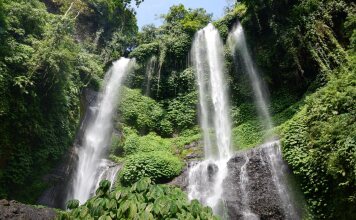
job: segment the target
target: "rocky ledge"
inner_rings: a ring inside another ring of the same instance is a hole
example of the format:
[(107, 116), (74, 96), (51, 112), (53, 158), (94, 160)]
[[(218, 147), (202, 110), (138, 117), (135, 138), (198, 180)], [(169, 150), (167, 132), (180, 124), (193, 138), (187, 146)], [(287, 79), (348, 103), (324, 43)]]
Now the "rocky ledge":
[(0, 200), (0, 220), (50, 220), (55, 219), (56, 215), (56, 213), (53, 209), (49, 208), (41, 207), (37, 207), (20, 203), (14, 200), (10, 201), (3, 199), (4, 200)]
[[(285, 175), (289, 173), (287, 165), (282, 161), (279, 149), (280, 146), (278, 141), (274, 141), (252, 149), (238, 152), (228, 160), (228, 174), (223, 183), (223, 197), (225, 218), (231, 220), (249, 219), (250, 220), (260, 219), (267, 220), (297, 220), (302, 219), (303, 212), (299, 204), (294, 203), (294, 196), (286, 180)], [(200, 158), (193, 161), (186, 160), (187, 165), (182, 174), (169, 183), (178, 187), (185, 191), (188, 191), (189, 179), (189, 168), (198, 163)], [(211, 174), (213, 180), (216, 169), (208, 169), (214, 167), (215, 163), (208, 167), (207, 173)]]

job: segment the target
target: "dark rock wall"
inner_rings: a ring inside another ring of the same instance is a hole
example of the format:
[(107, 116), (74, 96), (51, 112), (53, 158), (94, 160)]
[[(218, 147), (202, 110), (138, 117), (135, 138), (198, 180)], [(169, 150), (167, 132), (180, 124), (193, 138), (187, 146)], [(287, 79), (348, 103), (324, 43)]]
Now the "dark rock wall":
[[(273, 175), (271, 160), (269, 154), (272, 150), (265, 147), (259, 147), (249, 150), (238, 152), (228, 161), (228, 174), (223, 184), (224, 190), (223, 196), (224, 206), (224, 215), (223, 219), (236, 220), (244, 219), (245, 220), (253, 220), (257, 219), (264, 220), (297, 220), (302, 219), (302, 208), (297, 205), (299, 204), (291, 204), (297, 212), (292, 217), (283, 203), (276, 185), (275, 179)], [(189, 184), (189, 168), (193, 166), (199, 161), (187, 161), (187, 167), (180, 176), (176, 177), (173, 181), (169, 183), (178, 187), (187, 192)], [(245, 163), (247, 159), (248, 161), (246, 165), (247, 183), (244, 185), (248, 205), (244, 204), (241, 185), (241, 168)], [(246, 205), (251, 213), (255, 214), (250, 216), (246, 216)], [(278, 147), (278, 145), (272, 145), (268, 147)], [(284, 172), (288, 172), (288, 170), (283, 170)], [(288, 186), (286, 188), (290, 189)]]
[(234, 156), (228, 163), (229, 174), (224, 182), (225, 191), (223, 196), (227, 207), (227, 214), (229, 219), (243, 219), (243, 204), (241, 204), (242, 195), (240, 184), (240, 178), (241, 166), (246, 162), (246, 155), (249, 160), (247, 164), (247, 170), (248, 182), (245, 186), (247, 191), (248, 205), (251, 212), (260, 217), (260, 219), (282, 220), (286, 218), (284, 214), (283, 206), (279, 197), (277, 189), (273, 181), (270, 166), (267, 157), (261, 148), (257, 148), (246, 152), (242, 152)]

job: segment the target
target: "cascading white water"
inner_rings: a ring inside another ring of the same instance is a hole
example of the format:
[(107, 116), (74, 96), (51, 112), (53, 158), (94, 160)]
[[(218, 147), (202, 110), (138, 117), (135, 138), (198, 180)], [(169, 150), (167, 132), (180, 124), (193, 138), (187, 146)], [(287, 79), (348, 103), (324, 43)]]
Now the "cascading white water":
[(96, 113), (89, 123), (84, 133), (83, 142), (82, 146), (78, 149), (78, 163), (73, 182), (73, 190), (71, 195), (69, 195), (70, 199), (77, 199), (83, 204), (90, 196), (94, 192), (101, 161), (105, 154), (111, 138), (112, 128), (112, 118), (116, 108), (120, 87), (125, 76), (133, 65), (133, 60), (125, 58), (120, 58), (119, 60), (114, 62), (113, 65), (107, 73), (105, 77), (105, 83), (104, 88), (97, 102)]
[(267, 106), (268, 100), (266, 96), (266, 90), (261, 81), (255, 67), (249, 52), (244, 34), (243, 28), (239, 22), (229, 34), (228, 39), (228, 43), (232, 52), (235, 57), (236, 55), (236, 51), (240, 53), (243, 60), (245, 68), (250, 80), (250, 82), (254, 92), (258, 112), (267, 130), (272, 129), (273, 125), (269, 111)]
[(282, 201), (283, 208), (285, 211), (286, 219), (294, 220), (295, 219), (300, 219), (299, 213), (297, 211), (294, 206), (292, 196), (288, 188), (288, 183), (285, 175), (288, 171), (288, 168), (285, 162), (283, 161), (281, 151), (281, 144), (279, 140), (268, 142), (261, 146), (261, 148), (264, 149), (268, 157), (271, 169), (272, 177), (278, 191), (279, 196)]
[(198, 32), (195, 37), (195, 39), (193, 43), (192, 52), (193, 57), (192, 58), (196, 71), (197, 80), (199, 91), (200, 115), (200, 125), (203, 131), (204, 144), (204, 148), (205, 158), (211, 157), (213, 155), (212, 148), (212, 142), (210, 134), (209, 116), (208, 101), (209, 95), (208, 90), (210, 90), (210, 85), (208, 82), (210, 76), (206, 74), (207, 70), (207, 58), (202, 55), (206, 54), (206, 47), (204, 43), (204, 34)]
[(121, 165), (119, 165), (111, 161), (106, 159), (102, 159), (99, 166), (97, 181), (95, 185), (95, 189), (97, 189), (98, 188), (101, 181), (104, 180), (109, 180), (111, 184), (111, 188), (115, 183), (115, 182), (117, 174), (121, 167)]
[(192, 167), (189, 172), (189, 199), (197, 199), (213, 208), (216, 213), (219, 212), (219, 206), (223, 191), (222, 184), (227, 174), (227, 162), (231, 155), (231, 128), (229, 114), (229, 108), (227, 96), (227, 91), (224, 79), (223, 44), (218, 32), (212, 24), (197, 32), (192, 47), (192, 58), (196, 71), (199, 90), (200, 114), (200, 122), (203, 132), (204, 138), (205, 160)]
[(241, 166), (240, 171), (240, 183), (241, 195), (242, 211), (244, 219), (253, 220), (257, 220), (260, 218), (252, 212), (251, 211), (249, 207), (249, 200), (248, 193), (246, 188), (249, 182), (247, 170), (247, 166), (249, 162), (249, 158), (245, 153), (244, 157), (245, 161), (243, 165)]
[[(259, 115), (264, 125), (266, 130), (272, 130), (273, 125), (270, 113), (268, 109), (268, 98), (266, 95), (267, 91), (264, 86), (257, 72), (248, 49), (243, 29), (240, 23), (237, 24), (229, 35), (228, 38), (228, 43), (234, 56), (240, 55), (243, 61), (245, 69), (249, 77), (251, 85), (253, 89)], [(280, 150), (280, 145), (279, 141), (271, 141), (273, 142), (268, 142), (261, 147), (265, 149), (268, 156), (273, 180), (283, 204), (285, 214), (288, 219), (297, 219), (297, 213), (294, 207), (292, 198), (288, 189), (285, 175), (285, 167)]]
[(146, 65), (146, 79), (145, 86), (146, 84), (145, 93), (146, 96), (150, 96), (150, 90), (152, 77), (157, 68), (157, 58), (154, 56), (152, 56), (148, 61)]

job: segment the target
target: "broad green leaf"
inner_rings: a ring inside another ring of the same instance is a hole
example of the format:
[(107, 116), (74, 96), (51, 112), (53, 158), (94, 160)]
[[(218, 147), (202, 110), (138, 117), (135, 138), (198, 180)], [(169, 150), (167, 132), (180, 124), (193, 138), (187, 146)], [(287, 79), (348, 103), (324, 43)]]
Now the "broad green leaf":
[(115, 195), (116, 200), (119, 200), (121, 195), (121, 191), (117, 191)]
[(137, 213), (137, 207), (135, 203), (133, 202), (131, 202), (129, 208), (129, 213), (128, 217), (130, 218), (134, 218), (134, 217)]

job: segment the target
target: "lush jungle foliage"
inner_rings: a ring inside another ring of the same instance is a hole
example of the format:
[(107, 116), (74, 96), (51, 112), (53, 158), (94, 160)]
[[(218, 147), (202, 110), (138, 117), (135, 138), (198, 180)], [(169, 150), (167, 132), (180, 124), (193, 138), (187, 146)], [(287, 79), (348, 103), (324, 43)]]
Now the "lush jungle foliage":
[[(124, 162), (124, 166), (119, 175), (120, 182), (124, 185), (129, 185), (144, 177), (148, 177), (157, 183), (164, 183), (169, 181), (181, 173), (183, 166), (182, 158), (191, 152), (184, 151), (184, 146), (192, 142), (200, 139), (200, 135), (193, 127), (196, 123), (195, 100), (195, 92), (192, 99), (183, 99), (180, 97), (167, 101), (166, 105), (146, 96), (142, 95), (140, 89), (130, 89), (125, 87), (122, 92), (122, 96), (118, 106), (118, 119), (116, 129), (120, 131), (120, 135), (113, 135), (113, 139), (110, 154), (111, 159), (120, 163)], [(180, 132), (179, 136), (172, 138), (173, 132), (184, 130), (185, 128), (185, 132)], [(182, 121), (177, 121), (178, 116), (182, 117)]]
[(322, 88), (312, 95), (307, 97), (305, 104), (299, 113), (283, 127), (283, 134), (284, 154), (285, 158), (292, 167), (300, 181), (306, 198), (310, 208), (317, 218), (338, 219), (349, 219), (356, 215), (356, 138), (356, 120), (355, 116), (356, 96), (356, 87), (355, 66), (351, 69), (338, 70), (336, 75), (332, 76), (326, 86)]
[[(45, 186), (41, 178), (57, 162), (72, 143), (78, 124), (81, 112), (80, 93), (83, 88), (89, 86), (95, 89), (99, 87), (99, 80), (103, 74), (103, 69), (107, 61), (118, 57), (124, 54), (128, 45), (133, 44), (128, 40), (137, 33), (136, 20), (132, 10), (126, 7), (130, 1), (71, 1), (5, 0), (0, 2), (0, 121), (0, 197), (15, 198), (21, 201), (34, 202)], [(79, 29), (84, 27), (86, 31)]]
[[(121, 56), (128, 56), (136, 59), (137, 65), (134, 73), (129, 76), (119, 104), (109, 158), (124, 165), (117, 182), (118, 187), (110, 192), (108, 182), (102, 182), (96, 196), (80, 207), (73, 201), (70, 205), (73, 211), (60, 215), (64, 219), (108, 219), (113, 218), (164, 219), (168, 218), (185, 219), (214, 219), (210, 209), (201, 207), (195, 200), (190, 205), (181, 191), (167, 186), (151, 185), (151, 180), (156, 183), (164, 183), (179, 175), (184, 165), (183, 160), (192, 153), (202, 155), (201, 137), (197, 124), (197, 95), (194, 70), (190, 67), (189, 54), (195, 32), (210, 23), (212, 16), (202, 9), (188, 9), (181, 5), (171, 7), (167, 14), (161, 16), (163, 20), (163, 26), (146, 25), (139, 33), (131, 0), (2, 0), (0, 5), (0, 196), (33, 203), (45, 186), (41, 178), (58, 162), (72, 143), (83, 109), (80, 97), (84, 88), (98, 90), (104, 73), (112, 61)], [(283, 143), (283, 153), (301, 187), (312, 219), (353, 219), (356, 215), (356, 114), (355, 110), (356, 46), (356, 5), (350, 0), (240, 0), (232, 7), (226, 9), (226, 16), (212, 23), (218, 28), (224, 41), (238, 19), (243, 25), (252, 55), (270, 92), (270, 109), (277, 132)], [(230, 91), (231, 113), (233, 121), (233, 146), (237, 149), (256, 146), (264, 140), (266, 133), (258, 119), (248, 77), (240, 67), (241, 61), (232, 57), (230, 49), (225, 47), (226, 74)], [(195, 148), (185, 148), (189, 143), (197, 143)]]
[(98, 219), (102, 220), (113, 219), (135, 219), (139, 220), (168, 219), (183, 219), (181, 220), (195, 219), (210, 220), (217, 219), (217, 217), (213, 216), (211, 208), (201, 206), (198, 201), (194, 200), (190, 202), (185, 194), (179, 189), (171, 186), (163, 185), (152, 185), (150, 178), (144, 178), (135, 183), (130, 187), (121, 187), (114, 190), (110, 190), (110, 182), (105, 180), (101, 182), (95, 196), (88, 201), (83, 205), (78, 208), (79, 202), (77, 201), (70, 201), (68, 204), (68, 208), (73, 209), (69, 212), (61, 212), (58, 219), (68, 220), (71, 219)]
[(211, 15), (207, 14), (205, 10), (201, 9), (187, 9), (182, 5), (172, 6), (167, 14), (161, 16), (164, 20), (164, 24), (157, 28), (153, 26), (147, 26), (142, 29), (138, 36), (138, 45), (130, 54), (131, 57), (135, 57), (137, 61), (141, 64), (141, 68), (132, 76), (131, 85), (141, 89), (145, 82), (146, 63), (153, 57), (156, 57), (158, 64), (153, 76), (150, 80), (151, 97), (160, 100), (171, 100), (179, 96), (184, 96), (191, 92), (195, 91), (195, 78), (194, 73), (191, 68), (187, 68), (188, 64), (188, 56), (195, 32), (208, 24), (211, 20)]
[[(239, 12), (239, 17), (246, 31), (250, 45), (259, 67), (263, 70), (265, 79), (271, 91), (271, 95), (273, 118), (277, 125), (281, 125), (280, 134), (282, 136), (284, 157), (290, 165), (302, 188), (310, 212), (313, 219), (352, 219), (356, 214), (355, 198), (356, 188), (356, 162), (355, 139), (356, 135), (355, 124), (356, 71), (355, 66), (355, 4), (350, 1), (309, 0), (303, 1), (278, 1), (274, 0), (266, 2), (245, 0), (243, 5), (239, 4), (230, 14)], [(243, 76), (236, 80), (236, 85), (243, 83)], [(237, 91), (238, 96), (243, 98), (243, 93)]]
[(183, 163), (178, 159), (180, 158), (175, 157), (168, 153), (163, 151), (150, 151), (152, 152), (139, 153), (129, 156), (125, 163), (124, 167), (120, 174), (121, 174), (121, 182), (125, 185), (130, 185), (138, 180), (143, 177), (149, 177), (155, 182), (165, 182), (177, 176), (181, 173)]

